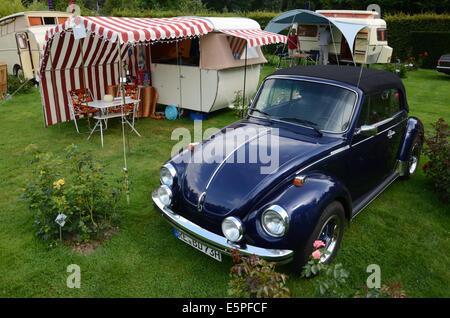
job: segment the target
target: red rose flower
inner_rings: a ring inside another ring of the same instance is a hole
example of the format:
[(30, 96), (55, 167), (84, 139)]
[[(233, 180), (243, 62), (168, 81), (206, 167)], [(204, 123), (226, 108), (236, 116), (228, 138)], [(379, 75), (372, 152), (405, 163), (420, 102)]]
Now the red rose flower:
[(413, 57), (409, 57), (409, 60), (413, 60)]
[(426, 170), (428, 167), (428, 163), (425, 163), (423, 167), (423, 170)]
[(421, 53), (419, 53), (419, 57), (422, 57), (424, 55)]
[(423, 55), (428, 56), (428, 53), (426, 52), (423, 53), (425, 54)]

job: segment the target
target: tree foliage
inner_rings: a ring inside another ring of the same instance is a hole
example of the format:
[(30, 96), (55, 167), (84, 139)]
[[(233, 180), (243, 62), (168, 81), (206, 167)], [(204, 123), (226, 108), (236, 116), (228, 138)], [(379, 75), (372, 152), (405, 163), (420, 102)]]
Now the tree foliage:
[[(137, 13), (146, 10), (158, 11), (163, 10), (172, 10), (190, 13), (201, 12), (208, 10), (212, 10), (218, 12), (234, 12), (267, 11), (281, 12), (294, 9), (303, 9), (308, 8), (312, 10), (327, 9), (342, 9), (365, 10), (370, 3), (377, 3), (381, 7), (382, 15), (386, 13), (390, 14), (400, 12), (411, 14), (427, 12), (443, 13), (447, 12), (450, 7), (450, 0), (422, 0), (418, 1), (402, 0), (293, 0), (249, 0), (245, 1), (237, 0), (74, 0), (75, 4), (79, 5), (82, 10), (82, 14), (91, 14), (110, 15), (115, 11), (133, 11)], [(26, 10), (44, 10), (48, 8), (48, 0), (0, 0), (0, 16), (5, 16), (14, 13)], [(56, 10), (65, 12), (70, 0), (53, 0), (53, 5)], [(97, 4), (99, 9), (97, 12)]]

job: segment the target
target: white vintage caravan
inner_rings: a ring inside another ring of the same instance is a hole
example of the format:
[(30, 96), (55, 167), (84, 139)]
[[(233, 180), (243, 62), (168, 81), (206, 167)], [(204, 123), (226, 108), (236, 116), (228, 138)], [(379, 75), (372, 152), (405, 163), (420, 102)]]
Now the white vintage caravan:
[(0, 19), (0, 62), (7, 62), (8, 73), (18, 76), (25, 79), (33, 79), (39, 67), (40, 55), (45, 36), (45, 32), (49, 29), (54, 27), (58, 24), (64, 23), (71, 14), (66, 12), (46, 11), (29, 11), (18, 13), (4, 17)]
[(233, 105), (237, 91), (243, 93), (244, 81), (245, 76), (245, 94), (248, 99), (256, 92), (260, 75), (260, 65), (267, 62), (259, 46), (249, 46), (245, 50), (246, 40), (235, 36), (234, 31), (261, 30), (259, 24), (254, 20), (246, 18), (209, 18), (202, 18), (207, 21), (214, 27), (211, 32), (198, 38), (185, 39), (179, 42), (166, 43), (162, 42), (151, 45), (151, 69), (152, 85), (158, 92), (158, 103), (167, 105), (172, 104), (178, 105), (184, 109), (202, 112), (210, 112)]
[(302, 51), (316, 57), (319, 51), (319, 36), (321, 28), (329, 27), (332, 30), (331, 35), (331, 42), (328, 46), (330, 60), (337, 63), (342, 62), (367, 64), (380, 63), (389, 63), (392, 55), (392, 48), (388, 46), (386, 34), (386, 22), (379, 18), (379, 13), (375, 11), (341, 10), (321, 10), (313, 11), (297, 9), (280, 14), (270, 21), (265, 30), (271, 32), (278, 33), (289, 28), (293, 28), (297, 29), (299, 37), (300, 45)]
[[(386, 22), (382, 19), (378, 18), (379, 13), (375, 11), (341, 10), (317, 10), (316, 12), (337, 21), (343, 22), (361, 24), (366, 26), (356, 34), (354, 45), (354, 61), (357, 63), (369, 64), (380, 63), (390, 63), (392, 52), (392, 48), (388, 46), (387, 37), (387, 29)], [(335, 30), (334, 34), (334, 42), (330, 47), (330, 54), (335, 51), (339, 55), (341, 60), (352, 60), (352, 58), (347, 41), (343, 38), (341, 33)], [(303, 37), (306, 44), (308, 37)]]

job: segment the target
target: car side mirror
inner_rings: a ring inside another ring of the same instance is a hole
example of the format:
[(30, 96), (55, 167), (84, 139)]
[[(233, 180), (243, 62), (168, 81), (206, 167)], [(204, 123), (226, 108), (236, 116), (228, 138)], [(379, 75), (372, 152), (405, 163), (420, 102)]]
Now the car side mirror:
[(373, 125), (362, 125), (358, 132), (363, 135), (366, 136), (375, 136), (378, 132), (377, 126)]

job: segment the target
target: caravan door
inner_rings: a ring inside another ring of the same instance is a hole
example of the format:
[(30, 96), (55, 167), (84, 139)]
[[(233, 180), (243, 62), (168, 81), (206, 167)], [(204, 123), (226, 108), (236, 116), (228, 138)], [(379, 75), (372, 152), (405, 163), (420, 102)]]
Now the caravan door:
[(30, 42), (29, 41), (28, 33), (24, 32), (19, 32), (15, 34), (18, 53), (21, 66), (21, 70), (14, 70), (17, 72), (16, 74), (21, 80), (34, 78), (34, 65), (31, 54)]
[(187, 109), (197, 111), (202, 111), (201, 104), (202, 104), (201, 97), (200, 82), (201, 84), (200, 68), (195, 66), (180, 66), (181, 88), (181, 107)]

